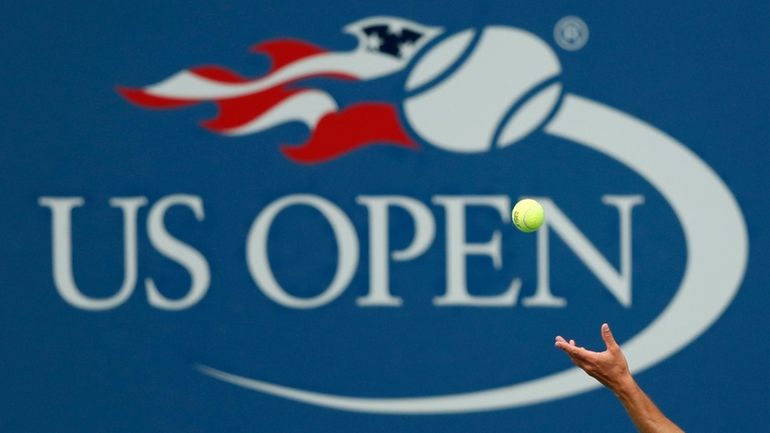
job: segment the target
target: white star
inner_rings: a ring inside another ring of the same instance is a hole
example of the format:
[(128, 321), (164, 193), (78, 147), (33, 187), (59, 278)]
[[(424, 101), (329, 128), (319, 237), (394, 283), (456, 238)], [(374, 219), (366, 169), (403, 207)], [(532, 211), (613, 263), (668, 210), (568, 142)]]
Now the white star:
[(394, 35), (399, 36), (402, 32), (404, 28), (404, 23), (403, 23), (399, 21), (393, 21), (388, 24), (388, 31)]
[(377, 34), (373, 33), (367, 36), (366, 44), (367, 48), (371, 51), (378, 51), (382, 45), (383, 41)]
[(413, 42), (409, 41), (403, 43), (400, 47), (399, 52), (400, 56), (407, 59), (412, 57), (416, 50), (416, 47)]

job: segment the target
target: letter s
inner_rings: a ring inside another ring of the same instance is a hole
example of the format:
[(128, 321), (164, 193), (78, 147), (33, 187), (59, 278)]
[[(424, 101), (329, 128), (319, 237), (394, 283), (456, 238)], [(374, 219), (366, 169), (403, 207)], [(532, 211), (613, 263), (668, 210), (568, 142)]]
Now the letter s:
[(173, 237), (167, 230), (164, 223), (164, 217), (167, 210), (171, 207), (177, 205), (184, 205), (193, 210), (196, 219), (201, 222), (204, 218), (204, 212), (201, 198), (197, 196), (178, 194), (164, 197), (151, 208), (148, 218), (148, 233), (151, 243), (160, 253), (182, 265), (189, 273), (191, 277), (191, 286), (187, 294), (183, 298), (172, 300), (162, 295), (151, 277), (145, 280), (146, 289), (150, 305), (165, 310), (181, 310), (191, 307), (201, 300), (207, 291), (210, 281), (210, 272), (208, 263), (199, 251)]

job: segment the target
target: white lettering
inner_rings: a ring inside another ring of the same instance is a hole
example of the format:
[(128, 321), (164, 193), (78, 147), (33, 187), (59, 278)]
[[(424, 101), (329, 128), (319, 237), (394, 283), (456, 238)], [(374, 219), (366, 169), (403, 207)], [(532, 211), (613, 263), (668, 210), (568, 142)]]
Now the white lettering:
[(208, 290), (210, 279), (209, 264), (200, 252), (169, 234), (165, 226), (164, 219), (167, 210), (172, 206), (183, 205), (191, 209), (198, 221), (202, 221), (205, 217), (201, 198), (197, 196), (177, 194), (165, 197), (159, 201), (151, 208), (148, 218), (148, 233), (150, 241), (160, 253), (182, 265), (189, 273), (191, 277), (191, 286), (187, 294), (183, 297), (175, 300), (169, 299), (160, 293), (152, 278), (146, 278), (145, 283), (149, 304), (164, 310), (181, 310), (191, 307), (200, 301)]
[(507, 223), (509, 219), (510, 201), (507, 196), (433, 196), (433, 203), (444, 206), (446, 214), (446, 269), (447, 289), (444, 296), (434, 298), (434, 304), (438, 306), (515, 306), (522, 281), (518, 278), (513, 279), (507, 291), (501, 294), (493, 296), (472, 296), (468, 291), (466, 269), (466, 256), (471, 255), (485, 255), (491, 257), (494, 268), (499, 270), (502, 266), (501, 252), (500, 248), (501, 240), (501, 233), (497, 230), (493, 232), (491, 240), (484, 243), (468, 243), (466, 239), (466, 206), (486, 206), (494, 208), (500, 213), (503, 223)]
[(413, 259), (424, 253), (434, 240), (435, 234), (435, 222), (429, 209), (422, 203), (412, 198), (401, 196), (358, 196), (357, 202), (366, 206), (369, 213), (369, 232), (370, 290), (368, 295), (357, 299), (357, 304), (361, 306), (402, 306), (402, 298), (391, 296), (389, 284), (389, 226), (388, 211), (390, 206), (397, 206), (407, 211), (414, 221), (415, 233), (411, 243), (406, 249), (393, 251), (390, 257), (395, 261), (405, 261)]
[(546, 217), (545, 224), (538, 232), (538, 285), (534, 296), (524, 298), (522, 302), (524, 306), (562, 307), (566, 305), (566, 299), (553, 296), (550, 289), (549, 248), (549, 229), (551, 229), (563, 239), (567, 245), (624, 307), (630, 307), (632, 303), (631, 293), (632, 289), (631, 278), (632, 261), (631, 252), (632, 239), (631, 234), (631, 212), (633, 207), (644, 202), (644, 197), (640, 195), (625, 196), (605, 195), (602, 199), (603, 203), (615, 206), (618, 210), (620, 218), (620, 272), (616, 271), (606, 259), (585, 236), (550, 199), (544, 197), (536, 198), (544, 207)]
[[(247, 245), (247, 264), (253, 279), (266, 296), (277, 303), (290, 308), (303, 309), (316, 308), (327, 304), (335, 299), (342, 293), (353, 278), (359, 260), (359, 244), (355, 229), (346, 214), (333, 203), (317, 195), (303, 194), (295, 194), (276, 200), (264, 209), (254, 222), (248, 236)], [(333, 229), (338, 250), (337, 268), (331, 284), (320, 294), (311, 298), (299, 298), (289, 294), (282, 288), (275, 278), (268, 258), (267, 245), (269, 230), (275, 218), (283, 210), (294, 205), (304, 205), (316, 208), (327, 220)]]
[(80, 309), (96, 311), (108, 310), (117, 307), (126, 301), (135, 288), (137, 276), (137, 218), (138, 209), (147, 203), (146, 197), (113, 198), (109, 202), (111, 206), (121, 208), (123, 214), (124, 228), (124, 277), (120, 289), (112, 296), (100, 299), (92, 298), (85, 295), (80, 291), (75, 282), (72, 266), (72, 243), (71, 216), (73, 208), (83, 206), (85, 200), (81, 197), (40, 197), (38, 202), (40, 206), (49, 207), (52, 213), (52, 240), (54, 280), (57, 291), (63, 299), (71, 305)]

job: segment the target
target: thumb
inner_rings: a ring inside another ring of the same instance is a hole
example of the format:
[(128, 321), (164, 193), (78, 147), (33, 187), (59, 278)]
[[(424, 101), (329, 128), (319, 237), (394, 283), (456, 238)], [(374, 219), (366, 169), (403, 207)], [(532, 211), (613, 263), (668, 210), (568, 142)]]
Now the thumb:
[(608, 324), (604, 323), (601, 328), (601, 332), (602, 338), (606, 345), (607, 349), (610, 349), (618, 346), (616, 342)]

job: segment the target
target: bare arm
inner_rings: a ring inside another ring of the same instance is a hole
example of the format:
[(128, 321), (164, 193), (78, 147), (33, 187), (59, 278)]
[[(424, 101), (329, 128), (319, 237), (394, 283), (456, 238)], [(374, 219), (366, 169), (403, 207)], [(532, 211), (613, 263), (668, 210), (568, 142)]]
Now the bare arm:
[(572, 362), (612, 391), (623, 405), (633, 422), (641, 433), (682, 433), (684, 432), (663, 414), (637, 384), (629, 371), (627, 362), (608, 325), (603, 323), (601, 333), (607, 349), (602, 352), (595, 352), (576, 345), (574, 340), (567, 341), (560, 336), (556, 337), (555, 346), (563, 350), (570, 358)]

